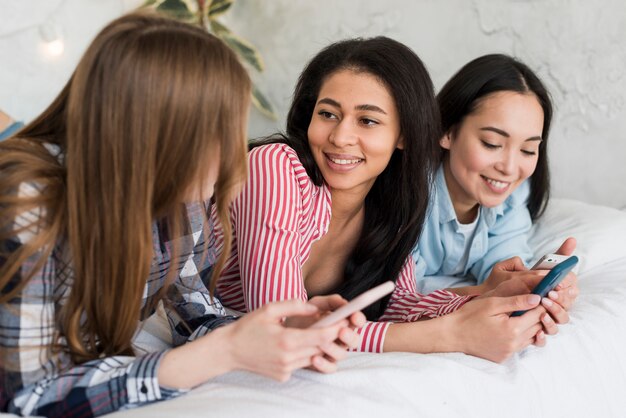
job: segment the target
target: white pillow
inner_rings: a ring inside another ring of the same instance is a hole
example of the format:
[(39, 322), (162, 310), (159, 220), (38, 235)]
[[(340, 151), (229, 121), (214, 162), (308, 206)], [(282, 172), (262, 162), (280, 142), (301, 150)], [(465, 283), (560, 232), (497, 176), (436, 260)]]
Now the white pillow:
[(622, 258), (626, 258), (626, 213), (617, 209), (585, 203), (580, 201), (568, 199), (551, 199), (545, 213), (532, 228), (529, 244), (537, 259), (543, 255), (555, 251), (567, 237), (575, 237), (578, 244), (575, 253), (580, 259), (577, 272), (583, 273), (594, 268)]

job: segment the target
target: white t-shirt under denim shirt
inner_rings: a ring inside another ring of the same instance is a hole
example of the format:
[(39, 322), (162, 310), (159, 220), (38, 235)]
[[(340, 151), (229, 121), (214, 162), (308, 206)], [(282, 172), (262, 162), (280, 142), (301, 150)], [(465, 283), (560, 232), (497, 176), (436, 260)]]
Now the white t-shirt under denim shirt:
[(478, 211), (477, 215), (473, 221), (468, 224), (464, 224), (457, 222), (457, 232), (463, 235), (464, 239), (464, 248), (462, 253), (463, 255), (458, 263), (456, 268), (452, 271), (451, 275), (456, 276), (460, 274), (464, 274), (469, 258), (469, 256), (474, 235), (477, 229), (478, 223), (480, 216), (480, 211)]
[(476, 221), (474, 234), (465, 234), (456, 216), (445, 180), (442, 164), (435, 174), (435, 187), (430, 200), (428, 213), (421, 236), (412, 253), (416, 268), (415, 273), (418, 291), (447, 287), (446, 283), (437, 284), (441, 279), (433, 276), (467, 276), (475, 279), (476, 284), (482, 283), (489, 275), (495, 263), (518, 255), (527, 265), (534, 256), (528, 245), (528, 235), (532, 225), (531, 217), (526, 205), (530, 192), (530, 185), (528, 180), (522, 183), (501, 205), (491, 208), (481, 206)]

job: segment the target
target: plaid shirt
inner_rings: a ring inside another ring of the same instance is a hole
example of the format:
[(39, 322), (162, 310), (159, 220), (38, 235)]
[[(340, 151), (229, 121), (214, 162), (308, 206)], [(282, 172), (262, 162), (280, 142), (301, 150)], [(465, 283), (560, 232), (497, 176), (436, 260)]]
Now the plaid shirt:
[[(165, 388), (159, 385), (156, 372), (166, 351), (137, 356), (117, 356), (90, 361), (79, 365), (73, 364), (66, 352), (51, 353), (49, 348), (59, 327), (56, 316), (71, 288), (72, 276), (67, 246), (58, 244), (42, 269), (34, 275), (17, 297), (0, 306), (0, 345), (9, 351), (6, 363), (0, 365), (0, 411), (24, 415), (41, 415), (53, 417), (96, 416), (178, 396), (182, 391)], [(214, 242), (209, 242), (205, 251), (205, 237), (213, 237), (211, 225), (206, 222), (206, 205), (196, 204), (187, 206), (188, 229), (176, 240), (169, 239), (165, 228), (157, 222), (153, 226), (154, 257), (144, 291), (141, 315), (142, 320), (151, 315), (157, 293), (164, 285), (168, 268), (173, 266), (179, 270), (175, 283), (167, 289), (165, 306), (175, 346), (204, 335), (217, 327), (233, 321), (234, 317), (226, 316), (220, 301), (210, 298), (206, 285), (215, 259)], [(14, 241), (0, 243), (1, 252), (15, 250), (29, 239), (28, 234), (22, 234)], [(175, 241), (179, 241), (180, 254), (176, 260), (171, 260), (171, 249)], [(36, 262), (36, 255), (22, 266), (22, 273)], [(21, 280), (19, 273), (7, 287), (10, 288)], [(26, 217), (38, 216), (36, 212), (29, 212)], [(0, 265), (5, 260), (0, 256)]]

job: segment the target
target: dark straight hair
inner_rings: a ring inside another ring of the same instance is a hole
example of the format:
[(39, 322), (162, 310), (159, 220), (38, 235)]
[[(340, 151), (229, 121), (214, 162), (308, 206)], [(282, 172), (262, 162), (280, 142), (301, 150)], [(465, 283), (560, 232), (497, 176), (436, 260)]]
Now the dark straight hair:
[[(410, 48), (390, 38), (377, 37), (368, 39), (359, 38), (341, 41), (326, 47), (309, 62), (299, 78), (288, 115), (286, 135), (275, 136), (256, 142), (252, 146), (278, 142), (287, 144), (296, 151), (309, 176), (316, 185), (321, 186), (324, 180), (309, 147), (307, 132), (322, 85), (332, 74), (346, 69), (359, 73), (371, 74), (384, 84), (393, 98), (398, 111), (403, 148), (395, 150), (387, 167), (378, 177), (365, 200), (365, 218), (360, 237), (345, 266), (343, 283), (335, 290), (348, 300), (386, 280), (396, 280), (420, 234), (427, 210), (432, 173), (438, 162), (438, 140), (440, 136), (440, 121), (432, 82), (422, 62)], [(382, 315), (388, 302), (388, 297), (363, 310), (369, 320), (376, 320)]]
[[(543, 110), (544, 118), (542, 134), (542, 140), (539, 146), (538, 160), (536, 168), (530, 179), (531, 190), (527, 205), (533, 221), (537, 219), (544, 213), (549, 198), (550, 190), (550, 180), (547, 150), (547, 145), (553, 110), (550, 95), (541, 81), (528, 66), (512, 57), (501, 54), (491, 54), (477, 58), (464, 66), (446, 83), (437, 96), (437, 100), (440, 107), (443, 132), (446, 133), (458, 129), (465, 117), (475, 111), (483, 99), (494, 93), (505, 91), (517, 92), (523, 94), (534, 93)], [(441, 158), (447, 154), (443, 150)]]

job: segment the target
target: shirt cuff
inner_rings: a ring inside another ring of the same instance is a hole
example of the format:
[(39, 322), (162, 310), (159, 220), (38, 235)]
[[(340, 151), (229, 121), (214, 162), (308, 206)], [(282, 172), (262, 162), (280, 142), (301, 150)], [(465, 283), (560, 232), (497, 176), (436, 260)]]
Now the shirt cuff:
[(361, 338), (358, 348), (351, 351), (356, 351), (376, 353), (382, 353), (383, 351), (385, 336), (390, 323), (386, 322), (367, 322), (365, 325), (357, 330)]
[(166, 388), (160, 386), (158, 380), (158, 369), (161, 362), (167, 351), (152, 353), (137, 359), (130, 367), (127, 374), (126, 386), (128, 399), (128, 404), (140, 404), (153, 402), (173, 398), (188, 391), (182, 390)]
[(404, 319), (404, 322), (414, 322), (426, 317), (431, 319), (446, 315), (457, 310), (470, 300), (479, 295), (467, 295), (461, 296), (446, 290), (439, 290), (424, 296), (412, 309), (410, 309)]

